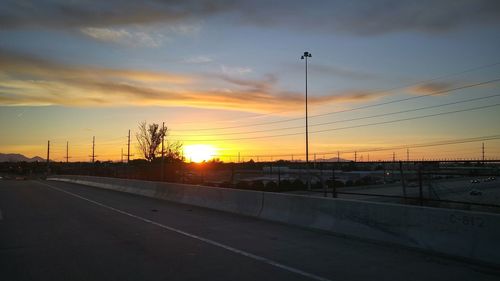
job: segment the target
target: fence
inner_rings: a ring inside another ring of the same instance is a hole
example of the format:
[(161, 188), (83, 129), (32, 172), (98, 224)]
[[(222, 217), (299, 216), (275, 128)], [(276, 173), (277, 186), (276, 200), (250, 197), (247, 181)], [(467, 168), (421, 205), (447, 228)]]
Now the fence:
[[(220, 187), (288, 193), (315, 196), (334, 197), (379, 202), (386, 202), (494, 212), (500, 212), (500, 180), (495, 179), (500, 175), (500, 161), (433, 161), (379, 162), (314, 162), (310, 163), (285, 161), (265, 162), (226, 163), (218, 162), (196, 163), (168, 162), (163, 165), (158, 161), (151, 163), (141, 160), (135, 160), (128, 163), (101, 162), (91, 163), (50, 163), (51, 174), (88, 175), (156, 181), (177, 182)], [(1, 163), (0, 168), (3, 172), (27, 175), (39, 175), (46, 172), (46, 163), (23, 163), (19, 164)]]

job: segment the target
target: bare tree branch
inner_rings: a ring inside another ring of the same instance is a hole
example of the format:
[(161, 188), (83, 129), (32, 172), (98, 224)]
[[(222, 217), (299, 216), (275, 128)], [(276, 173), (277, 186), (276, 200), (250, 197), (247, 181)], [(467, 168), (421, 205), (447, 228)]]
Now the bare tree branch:
[[(145, 159), (151, 162), (159, 155), (162, 153), (160, 148), (162, 141), (162, 136), (165, 140), (168, 132), (167, 127), (161, 128), (158, 124), (154, 123), (148, 125), (145, 121), (139, 123), (138, 128), (138, 133), (137, 131), (136, 136), (138, 143), (138, 148)], [(167, 144), (164, 151), (166, 159), (181, 159), (181, 155), (182, 143), (177, 141), (172, 143), (167, 140), (166, 141)]]

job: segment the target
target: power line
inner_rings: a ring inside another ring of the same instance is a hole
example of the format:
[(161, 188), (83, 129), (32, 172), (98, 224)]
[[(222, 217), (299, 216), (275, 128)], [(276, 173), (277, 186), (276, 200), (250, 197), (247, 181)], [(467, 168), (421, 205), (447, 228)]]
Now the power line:
[[(371, 152), (391, 151), (414, 148), (434, 147), (437, 146), (450, 145), (467, 143), (485, 141), (492, 140), (496, 140), (500, 139), (500, 134), (492, 135), (475, 137), (467, 138), (446, 140), (440, 141), (421, 143), (406, 145), (391, 146), (387, 147), (382, 147), (366, 149), (347, 150), (329, 151), (317, 152), (317, 154), (334, 155), (340, 156), (340, 154), (364, 153)], [(255, 155), (247, 155), (247, 157), (287, 157), (291, 154), (276, 154), (270, 155), (259, 154)], [(218, 155), (224, 157), (234, 157), (234, 155)], [(294, 154), (294, 156), (304, 156), (304, 154)], [(395, 159), (395, 154), (394, 152), (390, 155)]]
[[(418, 148), (438, 146), (446, 145), (459, 144), (474, 142), (500, 139), (500, 135), (491, 135), (487, 136), (468, 138), (453, 140), (447, 140), (427, 143), (407, 145), (394, 146), (386, 148), (377, 148), (361, 150), (356, 150), (363, 152), (375, 152), (391, 150), (399, 150), (407, 148)], [(344, 152), (349, 154), (349, 151)], [(332, 154), (330, 153), (324, 153), (327, 154)]]
[[(340, 130), (356, 128), (371, 126), (394, 123), (399, 122), (426, 118), (451, 114), (469, 111), (484, 109), (499, 106), (500, 102), (496, 104), (488, 105), (477, 107), (452, 111), (419, 116), (400, 119), (378, 122), (343, 127), (327, 129), (314, 131), (310, 132), (312, 134)], [(239, 138), (219, 139), (210, 139), (188, 140), (191, 141), (205, 142), (222, 141), (231, 141), (244, 140), (263, 139), (288, 136), (302, 135), (304, 133), (298, 132), (300, 133), (293, 133), (273, 135), (262, 136), (248, 137)], [(187, 141), (185, 140), (176, 140), (179, 141)]]
[(387, 124), (406, 121), (421, 119), (426, 118), (440, 116), (444, 115), (457, 113), (470, 111), (484, 109), (493, 107), (500, 106), (500, 102), (496, 104), (488, 105), (475, 107), (471, 108), (452, 111), (438, 113), (420, 116), (406, 118), (386, 121), (372, 123), (357, 125), (346, 127), (344, 127), (329, 129), (315, 131), (312, 133), (318, 133), (337, 130), (349, 129), (363, 127), (372, 126), (376, 125)]
[[(491, 96), (480, 97), (442, 104), (423, 107), (412, 109), (394, 112), (354, 118), (348, 119), (339, 120), (328, 122), (320, 123), (309, 125), (310, 127), (314, 127), (334, 124), (337, 123), (347, 122), (387, 116), (399, 114), (424, 110), (429, 109), (442, 107), (452, 105), (464, 103), (486, 99), (492, 98), (500, 96), (500, 94), (490, 95)], [(210, 134), (210, 136), (235, 135), (248, 134), (266, 132), (287, 130), (296, 129), (300, 129), (304, 126), (293, 126), (290, 127), (271, 129), (251, 131), (240, 132), (228, 133), (224, 133)], [(207, 135), (199, 135), (172, 135), (172, 137), (202, 137)]]
[[(337, 114), (340, 113), (350, 112), (359, 110), (391, 104), (396, 103), (428, 97), (429, 96), (438, 95), (455, 91), (484, 85), (494, 83), (500, 81), (500, 78), (490, 80), (471, 84), (470, 84), (450, 89), (437, 91), (426, 94), (399, 99), (380, 103), (373, 104), (342, 110), (313, 115), (310, 115), (309, 118), (314, 118)], [(302, 117), (298, 117), (296, 118), (290, 118), (283, 120), (272, 121), (245, 125), (232, 126), (224, 127), (204, 128), (196, 129), (179, 129), (175, 131), (199, 131), (218, 130), (222, 130), (240, 128), (274, 124), (295, 121), (305, 119)]]
[[(385, 92), (392, 91), (418, 85), (424, 83), (430, 82), (463, 74), (480, 70), (493, 67), (499, 65), (500, 65), (500, 62), (492, 63), (466, 69), (461, 71), (443, 75), (434, 78), (426, 79), (411, 83), (406, 84), (383, 90), (377, 90), (377, 92)], [(230, 120), (224, 119), (226, 120), (215, 120), (210, 123), (225, 123), (234, 122), (239, 120), (261, 118), (276, 114), (294, 111), (295, 110), (284, 110), (280, 111), (276, 111), (268, 113), (262, 114), (255, 114), (251, 116), (236, 118)], [(172, 124), (175, 126), (177, 125), (190, 124), (196, 124), (200, 122), (180, 122)], [(206, 130), (204, 129), (198, 129), (201, 130)]]

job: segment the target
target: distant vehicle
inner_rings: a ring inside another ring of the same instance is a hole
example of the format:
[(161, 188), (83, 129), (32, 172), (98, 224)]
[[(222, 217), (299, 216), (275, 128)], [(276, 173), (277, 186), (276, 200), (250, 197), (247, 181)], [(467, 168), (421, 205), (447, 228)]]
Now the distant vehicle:
[(493, 177), (489, 177), (489, 180), (492, 181), (496, 180), (496, 178), (492, 176)]
[(472, 190), (471, 190), (469, 194), (473, 196), (483, 195), (482, 194), (482, 192), (478, 190), (474, 189)]
[(481, 182), (477, 179), (474, 179), (469, 182), (473, 183), (477, 183)]

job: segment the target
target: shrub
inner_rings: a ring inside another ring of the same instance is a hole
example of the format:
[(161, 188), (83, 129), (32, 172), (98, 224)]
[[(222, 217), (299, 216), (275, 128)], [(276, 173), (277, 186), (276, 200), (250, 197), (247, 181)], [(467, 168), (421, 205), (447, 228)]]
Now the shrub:
[(301, 190), (306, 188), (306, 184), (304, 183), (299, 179), (295, 179), (292, 183), (292, 189), (295, 190)]
[(241, 189), (248, 189), (249, 185), (250, 184), (246, 181), (239, 181), (238, 183), (237, 181), (236, 188)]
[(256, 190), (264, 190), (264, 182), (263, 184), (262, 180), (256, 180), (252, 181), (252, 188)]
[(265, 189), (268, 191), (276, 191), (277, 189), (277, 185), (274, 181), (270, 181), (266, 183)]

